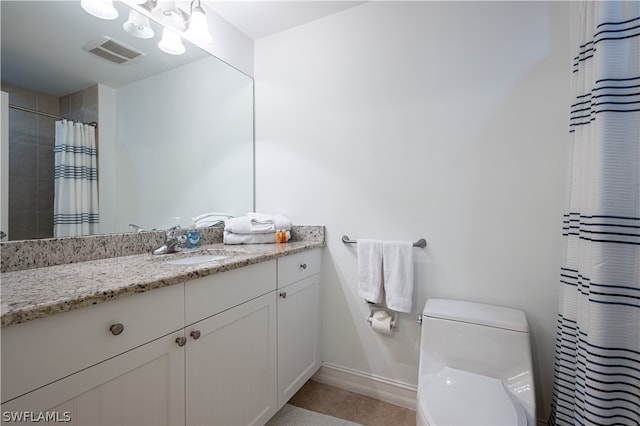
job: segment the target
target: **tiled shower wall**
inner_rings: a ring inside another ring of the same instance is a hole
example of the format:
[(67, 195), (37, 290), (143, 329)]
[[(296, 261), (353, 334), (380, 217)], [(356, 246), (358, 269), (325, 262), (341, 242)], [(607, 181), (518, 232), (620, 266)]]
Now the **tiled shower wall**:
[(86, 89), (64, 96), (60, 97), (60, 115), (70, 119), (87, 123), (98, 122), (98, 87), (96, 85)]
[[(10, 240), (17, 240), (37, 238), (49, 238), (53, 236), (54, 170), (55, 119), (9, 107), (9, 217), (8, 232)], [(98, 107), (97, 86), (59, 98), (55, 96), (8, 84), (2, 83), (2, 90), (9, 94), (9, 104), (87, 122), (98, 121)]]
[[(54, 171), (54, 159), (55, 119), (11, 108), (9, 112), (9, 224), (8, 232), (10, 240), (51, 237), (53, 229)], [(9, 94), (9, 104), (20, 106), (57, 115), (59, 114), (59, 101), (57, 97), (2, 83), (2, 90)]]

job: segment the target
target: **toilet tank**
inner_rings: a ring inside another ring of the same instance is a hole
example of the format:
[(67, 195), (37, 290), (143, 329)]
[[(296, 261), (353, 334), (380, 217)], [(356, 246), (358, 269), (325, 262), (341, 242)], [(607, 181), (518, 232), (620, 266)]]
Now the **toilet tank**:
[(530, 383), (532, 387), (532, 366), (529, 327), (524, 313), (516, 309), (465, 301), (442, 299), (429, 299), (425, 305), (423, 312), (420, 359), (420, 375), (437, 373), (446, 366), (501, 379), (507, 386), (515, 391), (519, 383)]

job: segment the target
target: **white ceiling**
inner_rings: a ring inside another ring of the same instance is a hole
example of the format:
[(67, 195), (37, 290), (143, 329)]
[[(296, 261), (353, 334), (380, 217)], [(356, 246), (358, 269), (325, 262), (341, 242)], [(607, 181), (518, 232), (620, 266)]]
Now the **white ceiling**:
[[(177, 56), (164, 54), (157, 47), (158, 37), (151, 39), (140, 39), (129, 35), (121, 27), (128, 14), (129, 7), (119, 2), (114, 3), (120, 14), (120, 19), (110, 21), (92, 17), (81, 9), (79, 1), (14, 1), (0, 0), (1, 78), (2, 82), (58, 96), (62, 96), (92, 86), (97, 82), (116, 88), (208, 56), (202, 49), (189, 47), (185, 54)], [(83, 49), (82, 45), (106, 34), (144, 53), (144, 60), (131, 64), (117, 65), (88, 53)], [(157, 34), (161, 32), (160, 27), (152, 23)]]
[(254, 40), (274, 34), (332, 14), (351, 7), (364, 3), (364, 1), (347, 1), (343, 0), (333, 1), (329, 0), (309, 1), (305, 0), (275, 1), (268, 0), (256, 1), (245, 1), (241, 0), (229, 1), (204, 0), (206, 7), (210, 8), (250, 38)]
[[(79, 0), (69, 1), (14, 1), (0, 0), (1, 14), (1, 78), (3, 82), (59, 96), (77, 91), (99, 82), (115, 88), (206, 56), (206, 52), (191, 46), (184, 55), (174, 57), (161, 52), (156, 48), (157, 38), (145, 40), (129, 36), (122, 29), (122, 23), (126, 18), (129, 8), (120, 2), (114, 2), (121, 16), (119, 20), (107, 21), (91, 17), (82, 10)], [(277, 33), (363, 3), (363, 1), (303, 0), (278, 1), (264, 0), (245, 1), (241, 0), (201, 0), (205, 9), (215, 12), (250, 38), (254, 40)], [(82, 44), (106, 34), (145, 53), (145, 58), (134, 65), (115, 65), (86, 53), (82, 48)], [(192, 0), (176, 0), (190, 4)]]

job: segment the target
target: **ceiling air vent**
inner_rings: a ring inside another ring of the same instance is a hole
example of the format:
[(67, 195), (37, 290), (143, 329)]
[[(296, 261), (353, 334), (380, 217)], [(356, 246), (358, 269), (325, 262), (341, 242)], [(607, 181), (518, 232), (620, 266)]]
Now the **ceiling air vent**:
[(121, 42), (106, 36), (103, 36), (84, 44), (83, 49), (97, 56), (115, 63), (120, 64), (129, 63), (138, 60), (144, 56), (144, 54), (136, 49)]

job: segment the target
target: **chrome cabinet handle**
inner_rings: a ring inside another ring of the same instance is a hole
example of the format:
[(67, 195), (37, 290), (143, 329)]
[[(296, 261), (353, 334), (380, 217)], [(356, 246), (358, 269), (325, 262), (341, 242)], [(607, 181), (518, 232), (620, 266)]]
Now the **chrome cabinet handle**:
[(304, 263), (300, 265), (300, 269), (301, 268), (304, 270), (306, 270), (307, 266), (307, 265), (308, 264)]
[(112, 324), (109, 328), (110, 332), (114, 335), (118, 335), (122, 333), (124, 329), (124, 325), (120, 323), (114, 323), (116, 324)]
[(197, 330), (193, 330), (195, 331), (191, 331), (190, 336), (195, 340), (199, 339), (201, 335), (201, 332)]
[(177, 343), (179, 347), (181, 347), (185, 345), (187, 340), (185, 337), (179, 337), (177, 338), (176, 339), (176, 343)]
[(286, 292), (283, 292), (279, 293), (279, 296), (283, 299), (285, 299), (287, 297), (287, 293)]

